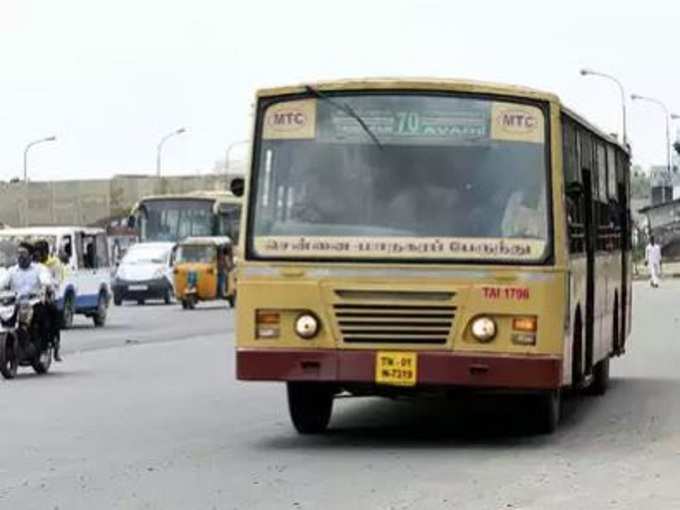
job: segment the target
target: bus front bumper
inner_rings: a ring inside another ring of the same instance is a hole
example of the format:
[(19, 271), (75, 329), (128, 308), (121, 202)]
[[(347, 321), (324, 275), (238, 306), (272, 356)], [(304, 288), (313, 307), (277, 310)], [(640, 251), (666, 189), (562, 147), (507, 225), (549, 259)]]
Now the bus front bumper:
[[(562, 382), (562, 358), (557, 356), (524, 356), (456, 353), (449, 351), (419, 351), (417, 355), (417, 386), (456, 386), (480, 388), (532, 390), (558, 389)], [(376, 383), (376, 350), (278, 350), (238, 349), (235, 362), (238, 380), (332, 382), (341, 383)]]

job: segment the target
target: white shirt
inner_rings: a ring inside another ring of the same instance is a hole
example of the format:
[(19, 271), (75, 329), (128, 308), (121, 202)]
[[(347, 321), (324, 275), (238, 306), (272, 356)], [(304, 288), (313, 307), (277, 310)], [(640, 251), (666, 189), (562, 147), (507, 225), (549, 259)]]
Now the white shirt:
[(18, 296), (26, 296), (32, 294), (39, 293), (43, 286), (47, 286), (52, 285), (52, 280), (47, 270), (44, 266), (32, 263), (27, 269), (22, 269), (17, 265), (11, 267), (3, 277), (0, 283), (0, 288), (8, 288), (17, 293)]
[(645, 257), (648, 263), (656, 265), (660, 264), (662, 259), (660, 246), (657, 244), (651, 245), (653, 244), (648, 244), (645, 251)]

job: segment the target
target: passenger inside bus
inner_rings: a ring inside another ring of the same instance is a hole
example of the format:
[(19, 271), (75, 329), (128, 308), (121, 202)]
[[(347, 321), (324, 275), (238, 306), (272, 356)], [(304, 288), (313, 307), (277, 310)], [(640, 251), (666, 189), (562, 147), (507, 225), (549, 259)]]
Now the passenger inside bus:
[(471, 237), (484, 238), (511, 237), (545, 238), (547, 234), (544, 155), (542, 147), (529, 144), (499, 144), (492, 146), (433, 146), (393, 145), (380, 149), (374, 146), (317, 144), (309, 152), (310, 157), (302, 159), (284, 158), (280, 149), (272, 158), (275, 163), (268, 185), (260, 188), (269, 192), (266, 202), (268, 214), (258, 215), (256, 219), (263, 230), (275, 235), (319, 235)]

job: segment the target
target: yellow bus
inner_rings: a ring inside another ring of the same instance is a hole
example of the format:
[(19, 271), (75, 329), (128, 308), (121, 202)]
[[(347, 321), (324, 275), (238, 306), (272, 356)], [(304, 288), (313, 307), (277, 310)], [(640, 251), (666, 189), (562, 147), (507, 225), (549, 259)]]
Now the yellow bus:
[(630, 328), (631, 278), (628, 149), (565, 107), (555, 95), (526, 88), (466, 81), (380, 79), (331, 82), (258, 91), (251, 168), (245, 183), (246, 211), (244, 215), (238, 290), (236, 370), (239, 380), (286, 381), (291, 419), (299, 433), (320, 433), (327, 428), (336, 395), (418, 395), (439, 390), (498, 390), (532, 394), (537, 429), (549, 433), (558, 426), (562, 390), (568, 387), (603, 395), (607, 387), (610, 357), (622, 354)]
[(165, 241), (178, 242), (185, 238), (193, 236), (228, 236), (236, 243), (239, 237), (241, 213), (241, 199), (228, 191), (199, 191), (180, 194), (146, 196), (134, 206), (130, 216), (129, 226), (134, 227), (139, 231), (140, 242), (154, 242)]

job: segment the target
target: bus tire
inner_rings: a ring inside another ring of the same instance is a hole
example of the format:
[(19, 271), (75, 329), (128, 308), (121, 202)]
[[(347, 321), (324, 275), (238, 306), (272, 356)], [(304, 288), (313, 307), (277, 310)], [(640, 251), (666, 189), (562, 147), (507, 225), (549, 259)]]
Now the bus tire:
[(63, 309), (61, 315), (61, 328), (65, 330), (71, 329), (73, 325), (75, 313), (75, 301), (74, 297), (72, 293), (68, 293), (64, 299), (64, 304)]
[(541, 434), (551, 434), (556, 430), (559, 424), (561, 412), (561, 390), (552, 390), (541, 393), (537, 397), (537, 431)]
[(331, 417), (334, 397), (334, 392), (322, 383), (307, 383), (289, 382), (287, 386), (288, 404), (290, 416), (293, 424), (299, 434), (319, 434), (326, 431)]
[(587, 390), (587, 394), (595, 396), (601, 396), (605, 394), (609, 386), (610, 374), (610, 359), (608, 357), (595, 364), (593, 371), (593, 379), (591, 384)]

